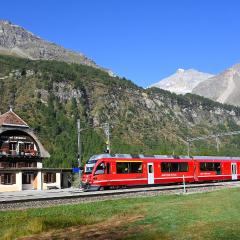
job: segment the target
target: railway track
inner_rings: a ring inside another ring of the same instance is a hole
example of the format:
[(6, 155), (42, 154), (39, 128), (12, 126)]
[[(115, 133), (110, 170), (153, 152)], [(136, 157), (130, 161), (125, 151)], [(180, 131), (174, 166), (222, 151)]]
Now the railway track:
[(142, 187), (122, 189), (114, 190), (110, 190), (90, 192), (83, 192), (78, 189), (74, 189), (67, 191), (58, 191), (52, 190), (47, 192), (43, 192), (46, 194), (29, 194), (18, 196), (20, 195), (14, 196), (14, 194), (5, 197), (5, 198), (0, 195), (0, 210), (21, 209), (31, 208), (44, 207), (66, 204), (75, 204), (85, 202), (99, 201), (103, 200), (143, 196), (166, 195), (177, 194), (189, 194), (199, 192), (203, 192), (212, 191), (224, 188), (240, 187), (240, 182), (226, 182), (209, 183), (195, 184), (186, 184), (186, 193), (184, 190), (183, 185), (156, 186), (152, 187)]

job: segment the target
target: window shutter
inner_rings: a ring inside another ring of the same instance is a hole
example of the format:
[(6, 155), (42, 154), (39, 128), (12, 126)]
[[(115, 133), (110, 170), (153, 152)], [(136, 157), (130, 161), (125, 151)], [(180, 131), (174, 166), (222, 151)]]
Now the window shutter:
[(12, 175), (11, 173), (12, 180), (11, 178), (12, 181), (11, 182), (12, 184), (16, 184), (16, 174), (14, 172)]
[(1, 174), (0, 176), (1, 184), (4, 184), (4, 174)]
[(51, 174), (53, 175), (53, 183), (57, 182), (56, 181), (56, 173)]
[(48, 174), (44, 173), (44, 183), (47, 183), (47, 175)]

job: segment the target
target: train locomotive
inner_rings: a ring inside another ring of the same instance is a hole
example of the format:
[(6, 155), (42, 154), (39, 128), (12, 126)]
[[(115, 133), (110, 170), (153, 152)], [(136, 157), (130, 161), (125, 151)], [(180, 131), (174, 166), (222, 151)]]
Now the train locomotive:
[(193, 156), (195, 157), (187, 156), (152, 155), (110, 154), (93, 155), (86, 164), (84, 168), (84, 172), (82, 178), (83, 187), (87, 189), (98, 190), (113, 188), (146, 185), (156, 185), (176, 183), (180, 183), (184, 181), (187, 183), (191, 183), (217, 181), (238, 180), (240, 175), (240, 158), (234, 157)]

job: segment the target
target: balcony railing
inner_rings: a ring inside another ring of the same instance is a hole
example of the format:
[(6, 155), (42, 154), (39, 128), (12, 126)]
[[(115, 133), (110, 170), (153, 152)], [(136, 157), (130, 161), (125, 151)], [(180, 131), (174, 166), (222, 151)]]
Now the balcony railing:
[(36, 157), (40, 155), (38, 151), (32, 150), (26, 150), (20, 151), (5, 149), (0, 149), (0, 155), (5, 156), (10, 156), (14, 157), (14, 156), (18, 157), (21, 156)]
[(6, 169), (13, 168), (11, 169), (18, 168), (36, 168), (37, 166), (37, 162), (10, 162), (12, 163), (6, 162), (0, 162), (0, 169)]

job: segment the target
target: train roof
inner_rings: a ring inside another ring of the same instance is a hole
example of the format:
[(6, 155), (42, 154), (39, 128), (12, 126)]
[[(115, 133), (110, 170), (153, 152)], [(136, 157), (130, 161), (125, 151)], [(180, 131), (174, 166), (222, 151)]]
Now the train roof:
[(233, 157), (217, 156), (195, 156), (191, 157), (194, 159), (207, 160), (217, 160), (215, 159), (220, 160), (240, 160), (240, 157)]
[(153, 155), (135, 154), (98, 154), (100, 155), (95, 155), (90, 158), (89, 160), (95, 159), (108, 158), (117, 158), (134, 159), (138, 158), (145, 159), (150, 159), (148, 158), (155, 159), (189, 159), (212, 160), (240, 160), (240, 157), (234, 157), (216, 156), (193, 156), (179, 155), (181, 156), (173, 155)]

